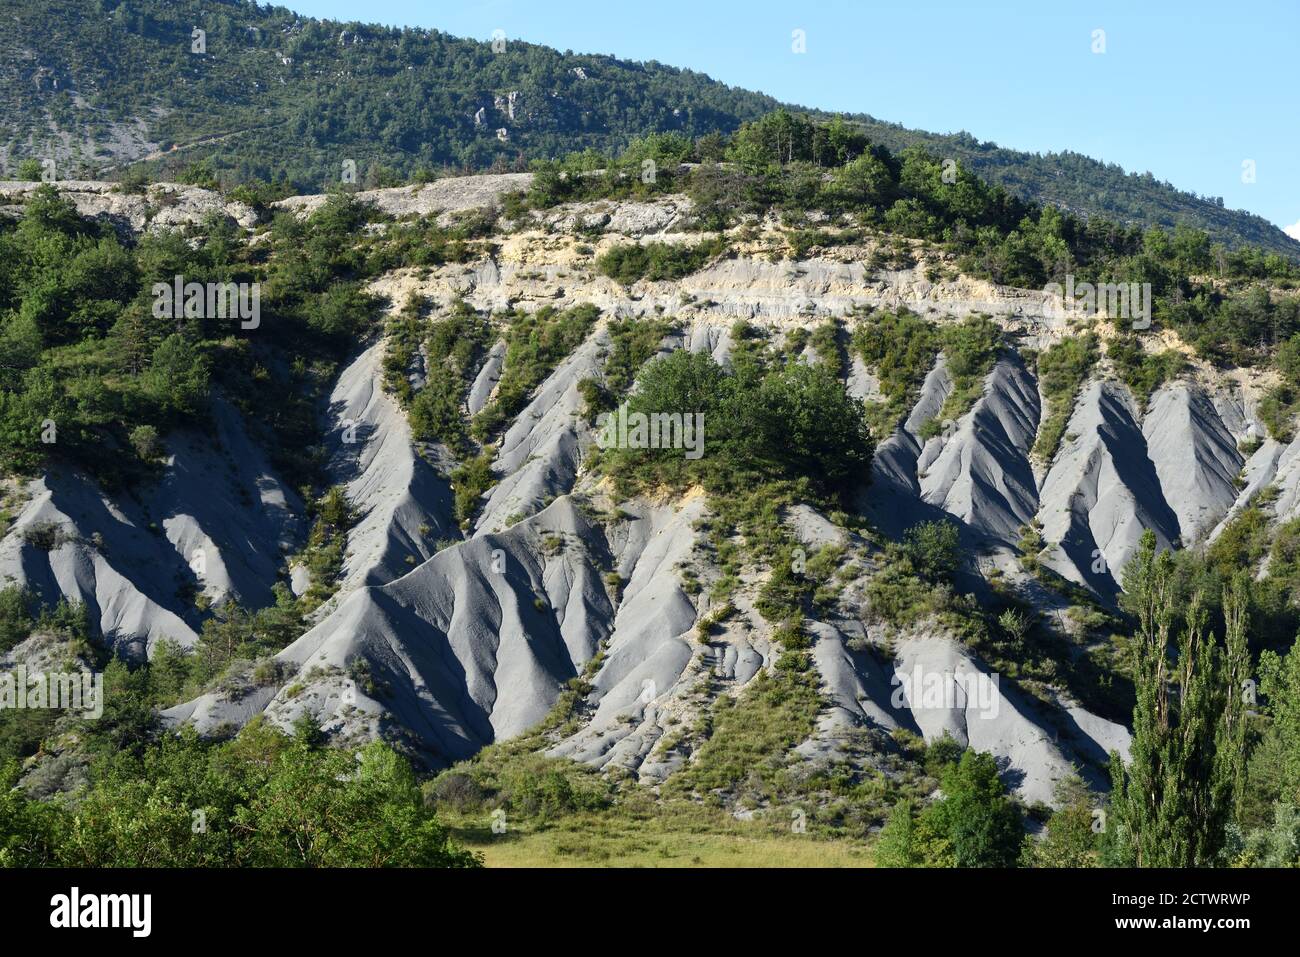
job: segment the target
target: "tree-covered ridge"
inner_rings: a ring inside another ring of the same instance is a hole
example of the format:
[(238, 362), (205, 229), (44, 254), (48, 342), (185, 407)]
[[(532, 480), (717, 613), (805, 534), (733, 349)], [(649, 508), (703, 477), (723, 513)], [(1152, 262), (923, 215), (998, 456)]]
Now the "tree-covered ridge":
[[(231, 0), (208, 3), (141, 0), (58, 0), (52, 5), (27, 5), (18, 11), (20, 28), (9, 34), (4, 119), (13, 143), (22, 143), (46, 113), (81, 132), (111, 133), (112, 124), (146, 119), (159, 150), (237, 132), (219, 148), (219, 166), (240, 178), (285, 176), (303, 186), (339, 181), (342, 160), (354, 159), (363, 175), (374, 162), (408, 176), (418, 169), (479, 168), (590, 146), (608, 147), (653, 130), (677, 130), (692, 136), (730, 128), (777, 106), (773, 99), (720, 85), (702, 75), (654, 63), (633, 63), (604, 56), (577, 56), (511, 39), (499, 54), (489, 43), (457, 38), (439, 32), (317, 20), (286, 9)], [(192, 52), (195, 28), (205, 30), (202, 53)]]
[[(110, 484), (140, 478), (155, 468), (162, 451), (157, 440), (176, 426), (201, 426), (209, 419), (211, 394), (220, 392), (266, 432), (279, 464), (298, 485), (319, 479), (314, 398), (344, 352), (370, 329), (377, 305), (359, 283), (372, 267), (354, 237), (368, 214), (345, 197), (330, 202), (307, 222), (282, 214), (269, 231), (270, 242), (254, 251), (234, 227), (214, 220), (202, 229), (153, 233), (127, 243), (102, 222), (85, 219), (51, 187), (41, 187), (25, 206), (21, 220), (0, 220), (0, 337), (5, 358), (0, 367), (0, 470), (29, 473), (55, 459), (78, 466)], [(158, 309), (155, 285), (171, 286), (178, 275), (186, 282), (258, 284), (261, 311), (255, 331), (198, 309), (195, 315)], [(56, 433), (43, 432), (43, 423), (53, 423)]]
[[(0, 121), (9, 134), (1, 154), (12, 171), (22, 159), (42, 159), (52, 143), (47, 121), (77, 144), (96, 143), (68, 158), (60, 175), (100, 170), (155, 152), (164, 167), (208, 158), (225, 181), (288, 180), (304, 191), (339, 179), (343, 160), (355, 160), (360, 181), (377, 185), (449, 168), (521, 167), (529, 161), (588, 147), (614, 153), (640, 135), (675, 131), (691, 137), (730, 132), (780, 106), (771, 97), (726, 86), (692, 71), (595, 55), (574, 54), (509, 39), (499, 53), (488, 43), (434, 32), (322, 21), (240, 0), (54, 0), (17, 5), (15, 22), (0, 40)], [(857, 128), (894, 151), (919, 144), (1021, 197), (1128, 224), (1196, 226), (1234, 247), (1249, 241), (1294, 257), (1298, 245), (1261, 218), (1177, 190), (1147, 174), (1132, 174), (1074, 153), (1038, 155), (1003, 149), (965, 134), (943, 136), (900, 128), (862, 114), (851, 119)], [(191, 53), (194, 28), (204, 29), (204, 53)]]
[[(779, 110), (724, 136), (712, 135), (693, 140), (671, 133), (637, 140), (616, 157), (589, 150), (533, 164), (536, 178), (525, 197), (507, 203), (508, 216), (587, 199), (644, 199), (655, 194), (684, 193), (693, 200), (690, 225), (700, 230), (735, 232), (682, 246), (656, 242), (612, 247), (596, 260), (598, 270), (622, 283), (683, 277), (727, 250), (730, 237), (744, 238), (744, 224), (776, 212), (789, 231), (788, 254), (797, 257), (812, 247), (859, 246), (870, 238), (876, 246), (864, 264), (870, 269), (911, 267), (918, 249), (939, 249), (965, 274), (1016, 287), (1047, 290), (1054, 283), (1064, 292), (1086, 283), (1149, 289), (1149, 316), (1111, 315), (1117, 334), (1106, 347), (1117, 372), (1142, 400), (1181, 369), (1185, 358), (1174, 350), (1148, 354), (1140, 339), (1152, 330), (1173, 329), (1199, 357), (1216, 366), (1276, 366), (1282, 378), (1262, 405), (1261, 416), (1275, 436), (1289, 439), (1300, 394), (1300, 302), (1300, 268), (1288, 257), (1253, 246), (1231, 249), (1204, 231), (1182, 224), (1175, 228), (1126, 226), (1101, 218), (1085, 219), (1052, 206), (1026, 202), (974, 175), (970, 169), (915, 146), (896, 154), (841, 118), (825, 123)], [(922, 364), (934, 352), (923, 323), (898, 316), (893, 330), (873, 343), (859, 338), (856, 346), (870, 366), (882, 361), (879, 349), (909, 349), (908, 366)], [(902, 403), (925, 371), (909, 367), (906, 378), (885, 383), (892, 404)], [(945, 270), (930, 263), (926, 277), (936, 282)]]

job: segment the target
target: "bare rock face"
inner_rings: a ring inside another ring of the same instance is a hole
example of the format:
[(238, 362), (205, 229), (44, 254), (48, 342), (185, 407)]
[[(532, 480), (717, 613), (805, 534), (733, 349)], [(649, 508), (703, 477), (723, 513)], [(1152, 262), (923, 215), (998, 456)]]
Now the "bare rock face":
[(1278, 488), (1279, 494), (1272, 508), (1279, 521), (1290, 520), (1300, 514), (1300, 435), (1277, 454), (1276, 464), (1272, 468), (1276, 471), (1270, 482)]
[[(218, 193), (204, 188), (170, 183), (154, 183), (142, 193), (124, 192), (119, 184), (109, 182), (67, 180), (50, 184), (72, 202), (81, 216), (107, 220), (120, 229), (134, 234), (193, 226), (201, 226), (215, 217), (249, 230), (257, 223), (257, 216), (252, 208), (240, 202), (226, 200)], [(13, 215), (21, 214), (21, 205), (42, 183), (15, 181), (0, 182), (0, 207)]]
[[(499, 535), (487, 535), (447, 548), (401, 579), (352, 592), (327, 618), (276, 657), (288, 675), (297, 675), (257, 709), (286, 727), (302, 712), (315, 714), (327, 731), (343, 738), (372, 736), (389, 725), (414, 742), (434, 766), (469, 756), (489, 741), (522, 733), (544, 717), (565, 681), (575, 676), (607, 632), (613, 612), (600, 577), (602, 534), (565, 498), (541, 514)], [(170, 721), (195, 720), (203, 731), (251, 717), (247, 698), (232, 702), (211, 695), (167, 712)], [(567, 545), (549, 554), (543, 540), (558, 537)]]
[(1142, 420), (1131, 396), (1124, 387), (1112, 382), (1095, 382), (1084, 391), (1067, 428), (1067, 437), (1043, 484), (1039, 517), (1045, 538), (1052, 546), (1043, 558), (1052, 569), (1106, 597), (1117, 593), (1119, 574), (1132, 555), (1144, 530), (1153, 530), (1160, 546), (1187, 545), (1210, 538), (1234, 508), (1238, 513), (1275, 474), (1281, 457), (1273, 447), (1263, 447), (1246, 476), (1246, 489), (1238, 490), (1238, 480), (1247, 464), (1232, 435), (1230, 405), (1217, 404), (1198, 385), (1178, 380), (1156, 391)]
[(1009, 543), (1017, 541), (1019, 529), (1031, 520), (1038, 507), (1037, 489), (1029, 457), (1039, 423), (1039, 400), (1036, 384), (1018, 360), (1000, 360), (987, 380), (984, 395), (943, 440), (919, 481), (922, 500), (954, 516), (984, 535)]
[(467, 401), (467, 413), (474, 415), (486, 407), (495, 388), (500, 379), (507, 346), (504, 341), (497, 341), (489, 351), (470, 389)]
[(936, 417), (952, 390), (952, 383), (941, 355), (935, 366), (926, 376), (917, 401), (908, 417), (892, 436), (880, 443), (871, 462), (870, 483), (860, 499), (860, 508), (890, 535), (901, 534), (902, 530), (920, 521), (935, 517), (935, 511), (922, 499), (919, 477), (919, 464), (924, 445), (920, 432), (925, 423)]
[(1067, 711), (1044, 708), (983, 667), (965, 648), (943, 636), (923, 636), (900, 643), (895, 661), (891, 702), (904, 706), (928, 742), (947, 735), (964, 746), (994, 754), (1024, 800), (1052, 803), (1057, 782), (1079, 770), (1094, 786), (1105, 784), (1098, 767), (1112, 748), (1127, 756), (1130, 738), (1126, 729), (1073, 708), (1087, 717), (1081, 723)]
[(683, 225), (694, 205), (687, 197), (669, 197), (647, 202), (606, 202), (574, 204), (542, 217), (544, 227), (554, 232), (572, 233), (596, 230), (636, 238), (666, 234)]
[(1241, 488), (1232, 505), (1206, 539), (1212, 543), (1242, 511), (1254, 504), (1260, 493), (1269, 487), (1277, 477), (1285, 453), (1290, 447), (1269, 438), (1264, 440), (1257, 450), (1247, 460), (1241, 471)]
[(382, 387), (383, 343), (376, 343), (365, 350), (342, 372), (330, 396), (326, 415), (330, 450), (329, 471), (334, 482), (342, 485), (357, 517), (348, 537), (340, 595), (360, 586), (385, 583), (403, 575), (433, 555), (437, 542), (460, 537), (453, 515), (453, 498), (449, 483), (414, 447), (411, 430), (403, 409)]
[(176, 593), (175, 577), (185, 574), (185, 563), (139, 511), (132, 514), (106, 497), (93, 483), (79, 476), (50, 472), (27, 487), (28, 503), (0, 544), (0, 580), (33, 589), (49, 604), (63, 598), (84, 604), (108, 644), (124, 654), (139, 658), (166, 638), (188, 647), (198, 639), (195, 625), (185, 619), (187, 612)]
[(1143, 422), (1143, 435), (1163, 493), (1178, 518), (1181, 544), (1189, 545), (1207, 536), (1237, 499), (1238, 492), (1234, 483), (1245, 462), (1236, 442), (1215, 405), (1203, 391), (1184, 382), (1174, 382), (1158, 391), (1153, 397)]
[[(507, 193), (526, 191), (532, 183), (532, 173), (510, 173), (448, 178), (425, 184), (359, 191), (354, 195), (358, 201), (373, 204), (382, 211), (397, 217), (410, 215), (436, 216), (494, 205)], [(307, 215), (324, 204), (327, 197), (320, 194), (290, 197), (272, 204), (273, 208), (290, 210)]]
[(581, 416), (584, 405), (578, 386), (584, 378), (599, 378), (602, 369), (601, 356), (608, 340), (602, 329), (597, 331), (552, 372), (504, 435), (492, 470), (503, 477), (488, 494), (476, 525), (476, 531), (498, 531), (507, 526), (512, 518), (536, 512), (543, 504), (572, 488), (580, 460), (580, 439), (589, 431)]
[(602, 768), (611, 765), (638, 770), (667, 729), (667, 720), (690, 685), (682, 680), (696, 657), (690, 634), (698, 615), (694, 604), (682, 589), (675, 566), (690, 556), (696, 538), (691, 524), (702, 514), (703, 502), (697, 498), (679, 510), (639, 508), (611, 543), (617, 572), (626, 583), (609, 638), (608, 656), (591, 681), (594, 689), (588, 703), (595, 708), (584, 728), (552, 749), (554, 754), (576, 758)]
[(1153, 530), (1161, 547), (1170, 547), (1180, 539), (1179, 519), (1165, 500), (1156, 469), (1149, 457), (1133, 401), (1126, 388), (1111, 382), (1095, 382), (1084, 392), (1067, 428), (1067, 436), (1043, 484), (1039, 515), (1044, 537), (1051, 547), (1044, 555), (1044, 563), (1068, 579), (1110, 596), (1117, 591), (1116, 577), (1135, 552), (1144, 529)]

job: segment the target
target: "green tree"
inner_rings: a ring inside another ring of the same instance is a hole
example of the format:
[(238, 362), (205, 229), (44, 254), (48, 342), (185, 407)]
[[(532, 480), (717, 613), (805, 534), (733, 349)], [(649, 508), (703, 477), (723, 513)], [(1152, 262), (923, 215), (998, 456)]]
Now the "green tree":
[(1109, 844), (1117, 862), (1143, 867), (1211, 866), (1218, 861), (1226, 836), (1225, 826), (1241, 773), (1241, 755), (1217, 749), (1216, 744), (1241, 741), (1243, 712), (1239, 689), (1229, 690), (1224, 679), (1236, 681), (1246, 670), (1244, 592), (1234, 589), (1228, 594), (1229, 648), (1226, 662), (1221, 668), (1212, 634), (1207, 633), (1207, 612), (1202, 591), (1195, 591), (1187, 603), (1175, 661), (1171, 667), (1169, 651), (1179, 598), (1172, 555), (1167, 551), (1157, 554), (1155, 535), (1147, 530), (1124, 575), (1125, 595), (1137, 618), (1133, 663), (1136, 703), (1129, 767), (1116, 752), (1111, 756), (1113, 784), (1108, 827), (1116, 829)]
[(359, 762), (346, 752), (328, 748), (316, 749), (298, 738), (278, 756), (265, 785), (250, 804), (237, 813), (236, 826), (249, 832), (250, 863), (260, 866), (383, 866), (466, 867), (478, 864), (475, 856), (453, 846), (445, 830), (426, 807), (409, 764), (382, 742), (363, 748)]
[(1007, 797), (1005, 788), (999, 777), (996, 761), (991, 754), (967, 750), (956, 764), (948, 766), (941, 780), (942, 798), (925, 809), (921, 818), (928, 828), (947, 839), (953, 867), (1013, 867), (1020, 858), (1024, 834), (1019, 812)]
[(1283, 801), (1300, 806), (1300, 653), (1294, 645), (1286, 655), (1279, 655), (1271, 650), (1265, 650), (1260, 657), (1260, 688), (1267, 700), (1270, 723), (1265, 739), (1277, 770), (1276, 790)]
[(1091, 792), (1077, 774), (1059, 780), (1056, 786), (1055, 796), (1059, 809), (1055, 811), (1046, 826), (1046, 832), (1042, 839), (1027, 842), (1026, 863), (1039, 867), (1076, 868), (1098, 866), (1098, 833), (1094, 831), (1095, 816)]
[(898, 868), (923, 867), (927, 862), (921, 850), (915, 811), (910, 801), (900, 801), (890, 812), (873, 848), (874, 862), (877, 867)]

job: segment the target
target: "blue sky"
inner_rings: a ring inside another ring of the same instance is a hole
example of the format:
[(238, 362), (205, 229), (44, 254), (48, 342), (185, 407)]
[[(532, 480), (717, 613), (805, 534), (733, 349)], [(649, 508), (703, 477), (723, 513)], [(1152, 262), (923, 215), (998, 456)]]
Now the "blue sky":
[[(764, 92), (784, 101), (830, 110), (863, 112), (911, 127), (941, 132), (962, 130), (1007, 147), (1035, 151), (1072, 149), (1158, 178), (1264, 216), (1300, 238), (1300, 120), (1293, 63), (1300, 34), (1300, 4), (1292, 0), (1145, 2), (914, 0), (824, 0), (801, 3), (766, 0), (543, 0), (458, 0), (454, 3), (405, 0), (278, 0), (305, 15), (434, 28), (487, 41), (497, 28), (511, 37), (583, 53), (602, 53), (696, 69), (731, 84)], [(792, 31), (806, 35), (806, 54), (792, 53)], [(1095, 30), (1104, 30), (1105, 53), (1093, 53)], [(1254, 160), (1254, 182), (1244, 182), (1243, 162)]]

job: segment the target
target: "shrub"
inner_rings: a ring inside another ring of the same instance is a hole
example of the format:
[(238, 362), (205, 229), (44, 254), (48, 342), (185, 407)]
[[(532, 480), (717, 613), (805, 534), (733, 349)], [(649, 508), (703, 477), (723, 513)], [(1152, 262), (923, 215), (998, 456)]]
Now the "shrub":
[(851, 335), (851, 347), (862, 359), (863, 363), (875, 373), (884, 399), (870, 408), (869, 413), (873, 431), (879, 439), (891, 434), (914, 401), (924, 378), (934, 364), (939, 351), (939, 339), (935, 325), (902, 307), (896, 312), (877, 313), (862, 321)]
[(4, 653), (27, 638), (36, 624), (35, 611), (37, 607), (37, 596), (29, 589), (16, 585), (10, 585), (0, 590), (0, 654)]
[(692, 245), (653, 242), (642, 245), (634, 243), (615, 246), (597, 258), (596, 267), (598, 271), (623, 285), (630, 285), (642, 279), (655, 281), (680, 279), (697, 271), (708, 262), (722, 254), (726, 248), (725, 241), (715, 237)]
[(455, 494), (455, 516), (463, 529), (468, 527), (477, 511), (479, 502), (484, 493), (497, 481), (491, 469), (492, 457), (491, 452), (485, 452), (464, 462), (454, 470), (451, 476)]
[(494, 400), (476, 416), (472, 425), (472, 435), (481, 440), (485, 440), (525, 406), (533, 389), (586, 338), (599, 316), (599, 311), (594, 305), (584, 304), (562, 312), (548, 306), (531, 313), (517, 311), (505, 317), (507, 322), (506, 335), (507, 349)]
[(136, 427), (130, 432), (129, 441), (139, 457), (147, 461), (155, 459), (161, 454), (161, 445), (158, 431), (154, 426), (145, 424)]
[(903, 552), (917, 573), (927, 580), (934, 583), (950, 580), (957, 569), (958, 561), (959, 530), (953, 523), (943, 520), (920, 523), (906, 531), (902, 546)]

